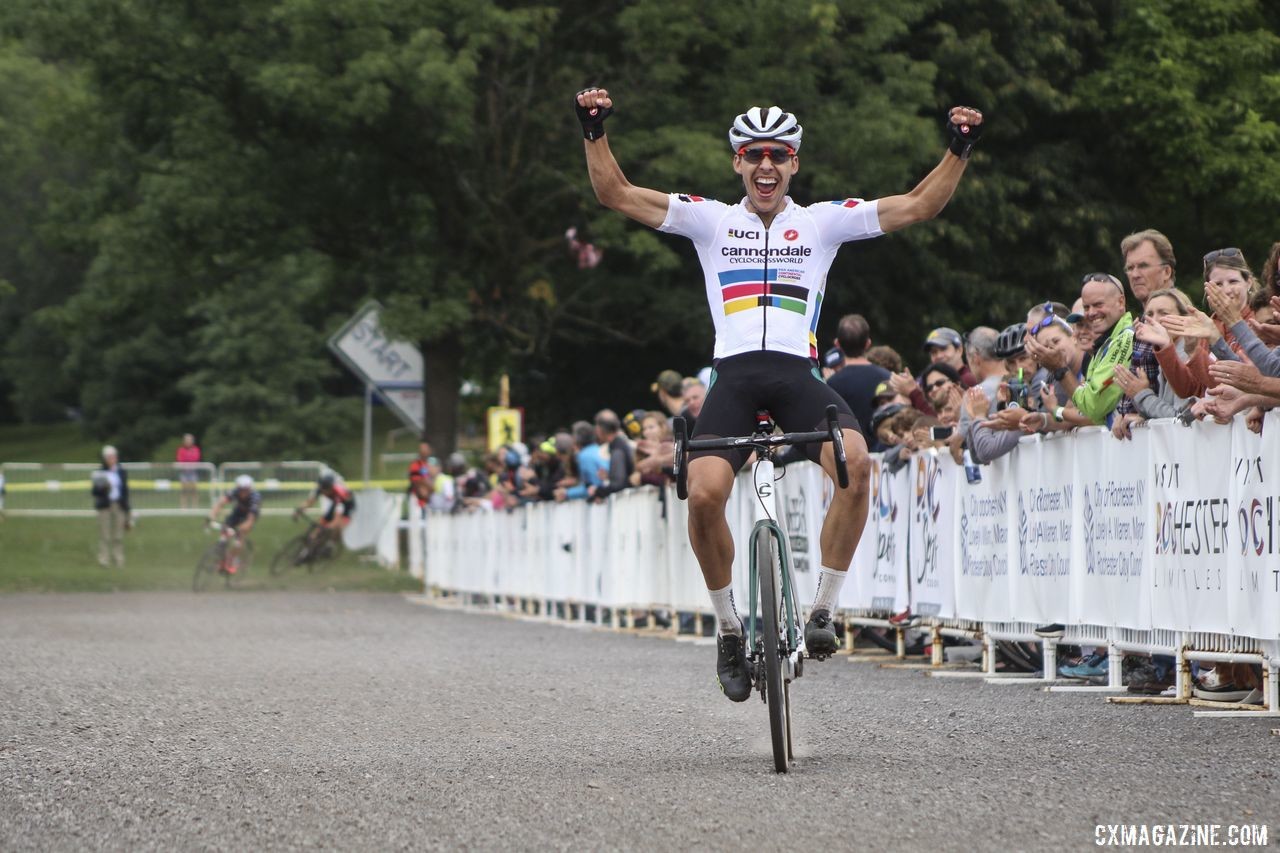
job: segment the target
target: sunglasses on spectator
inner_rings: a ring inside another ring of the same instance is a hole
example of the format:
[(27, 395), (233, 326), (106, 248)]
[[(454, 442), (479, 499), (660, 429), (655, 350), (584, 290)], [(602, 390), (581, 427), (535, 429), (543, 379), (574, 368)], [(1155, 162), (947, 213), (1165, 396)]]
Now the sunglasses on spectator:
[(773, 164), (779, 164), (785, 162), (795, 155), (795, 150), (789, 147), (777, 147), (766, 146), (757, 148), (741, 148), (738, 153), (745, 161), (751, 164), (759, 164), (767, 156)]
[(1220, 258), (1242, 257), (1241, 249), (1229, 247), (1212, 251), (1204, 255), (1203, 261), (1206, 268), (1211, 265)]
[(1055, 319), (1055, 310), (1052, 303), (1045, 303), (1042, 308), (1045, 312), (1045, 316), (1040, 319), (1035, 325), (1026, 329), (1026, 334), (1035, 335), (1040, 331), (1052, 324)]
[(943, 378), (930, 383), (926, 384), (925, 389), (930, 392), (949, 383), (951, 380)]
[(1123, 297), (1125, 288), (1115, 276), (1102, 272), (1088, 273), (1082, 277), (1081, 282), (1082, 286), (1090, 282), (1108, 282), (1114, 285), (1120, 292)]

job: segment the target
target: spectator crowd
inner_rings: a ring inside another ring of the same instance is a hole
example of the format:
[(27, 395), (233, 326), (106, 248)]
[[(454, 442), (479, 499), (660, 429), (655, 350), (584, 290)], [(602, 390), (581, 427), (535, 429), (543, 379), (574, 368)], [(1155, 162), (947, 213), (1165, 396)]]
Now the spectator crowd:
[[(1178, 261), (1170, 241), (1157, 230), (1143, 230), (1123, 238), (1116, 257), (1125, 278), (1103, 271), (1085, 273), (1076, 286), (1055, 288), (999, 327), (981, 325), (963, 334), (947, 326), (933, 329), (922, 339), (923, 368), (913, 375), (905, 358), (890, 347), (874, 345), (870, 323), (858, 313), (840, 318), (834, 345), (822, 358), (821, 375), (845, 399), (862, 426), (870, 451), (882, 453), (891, 470), (906, 463), (912, 454), (934, 446), (946, 451), (974, 477), (981, 477), (980, 466), (1012, 451), (1023, 436), (1104, 424), (1118, 440), (1129, 440), (1136, 425), (1157, 418), (1210, 419), (1222, 424), (1241, 417), (1252, 431), (1261, 432), (1264, 412), (1280, 404), (1280, 242), (1273, 245), (1259, 275), (1237, 247), (1217, 248), (1202, 255), (1203, 300), (1200, 306), (1175, 286)], [(420, 506), (445, 511), (509, 509), (533, 501), (601, 500), (624, 489), (665, 483), (674, 462), (672, 417), (684, 416), (694, 436), (711, 371), (705, 367), (698, 377), (662, 370), (651, 387), (657, 407), (618, 413), (608, 409), (550, 435), (502, 446), (474, 469), (456, 452), (441, 464), (424, 444), (410, 472), (410, 487)], [(1197, 673), (1196, 695), (1226, 701), (1256, 701), (1261, 683), (1256, 667), (1223, 664)], [(1134, 693), (1166, 693), (1173, 683), (1172, 660), (1156, 656), (1148, 660), (1126, 658), (1125, 682)], [(1106, 679), (1106, 649), (1084, 649), (1059, 670), (1065, 678)], [(1062, 634), (1062, 625), (1038, 629), (1046, 637)]]

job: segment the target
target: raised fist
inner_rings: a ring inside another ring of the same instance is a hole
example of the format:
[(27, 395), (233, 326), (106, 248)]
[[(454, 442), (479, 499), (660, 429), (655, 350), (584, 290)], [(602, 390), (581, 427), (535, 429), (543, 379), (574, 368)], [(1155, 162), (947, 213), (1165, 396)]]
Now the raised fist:
[(982, 112), (972, 107), (956, 106), (949, 110), (947, 128), (949, 138), (948, 149), (963, 161), (968, 159), (973, 147), (981, 136), (984, 119)]
[(604, 135), (603, 123), (605, 118), (612, 114), (612, 101), (606, 89), (593, 87), (581, 91), (575, 96), (574, 103), (576, 114), (583, 128), (585, 140), (593, 141)]

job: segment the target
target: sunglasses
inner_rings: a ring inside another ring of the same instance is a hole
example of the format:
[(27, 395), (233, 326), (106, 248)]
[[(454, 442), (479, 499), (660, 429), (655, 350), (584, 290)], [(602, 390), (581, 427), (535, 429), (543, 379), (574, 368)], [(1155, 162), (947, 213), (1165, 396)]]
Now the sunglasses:
[(795, 150), (789, 147), (776, 147), (766, 146), (752, 149), (744, 147), (737, 152), (745, 161), (751, 164), (759, 164), (767, 156), (773, 164), (780, 164), (795, 156)]
[(949, 383), (950, 379), (943, 378), (927, 384), (926, 383), (925, 390), (931, 392)]
[(1115, 276), (1106, 273), (1098, 272), (1086, 274), (1081, 280), (1082, 286), (1090, 282), (1104, 282), (1114, 284), (1123, 296), (1124, 290), (1123, 286)]
[(1241, 257), (1242, 253), (1240, 249), (1231, 247), (1221, 249), (1212, 251), (1204, 255), (1203, 262), (1207, 268), (1217, 260), (1221, 258)]

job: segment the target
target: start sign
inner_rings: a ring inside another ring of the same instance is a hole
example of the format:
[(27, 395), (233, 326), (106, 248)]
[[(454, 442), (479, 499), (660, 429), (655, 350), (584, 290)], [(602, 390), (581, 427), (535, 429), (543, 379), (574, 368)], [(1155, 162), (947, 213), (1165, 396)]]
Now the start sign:
[(521, 409), (501, 407), (490, 407), (487, 411), (488, 435), (488, 451), (494, 451), (503, 445), (522, 441), (522, 427), (523, 413)]

